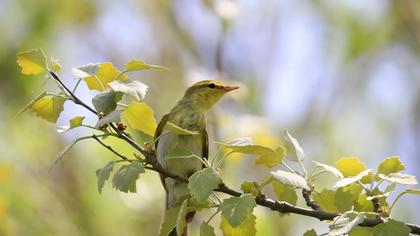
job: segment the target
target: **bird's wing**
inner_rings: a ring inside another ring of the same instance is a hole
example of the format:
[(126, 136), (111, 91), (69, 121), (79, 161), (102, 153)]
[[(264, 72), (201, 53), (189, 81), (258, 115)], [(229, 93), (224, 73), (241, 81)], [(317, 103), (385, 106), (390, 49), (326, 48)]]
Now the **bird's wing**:
[(159, 123), (155, 132), (154, 138), (155, 142), (155, 146), (156, 150), (158, 146), (159, 138), (158, 140), (159, 137), (162, 133), (164, 127), (168, 121), (169, 115), (170, 114), (165, 114), (167, 115), (164, 115)]
[(207, 160), (208, 159), (209, 149), (209, 143), (208, 136), (205, 126), (201, 132), (202, 134), (202, 157)]

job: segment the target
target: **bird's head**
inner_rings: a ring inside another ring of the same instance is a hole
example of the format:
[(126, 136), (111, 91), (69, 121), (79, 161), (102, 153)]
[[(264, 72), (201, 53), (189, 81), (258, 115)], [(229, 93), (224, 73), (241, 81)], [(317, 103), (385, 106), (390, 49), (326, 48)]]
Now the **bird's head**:
[(222, 96), (228, 92), (238, 89), (240, 87), (234, 86), (227, 86), (217, 81), (208, 80), (204, 80), (196, 83), (187, 89), (185, 93), (184, 98), (205, 109), (208, 109), (216, 103)]

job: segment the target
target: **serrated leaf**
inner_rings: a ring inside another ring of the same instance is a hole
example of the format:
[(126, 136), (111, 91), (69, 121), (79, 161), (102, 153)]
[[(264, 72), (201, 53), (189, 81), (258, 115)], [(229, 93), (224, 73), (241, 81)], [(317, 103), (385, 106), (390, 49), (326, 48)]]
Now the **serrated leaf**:
[(317, 236), (317, 234), (315, 230), (313, 229), (307, 231), (302, 235), (305, 236)]
[(386, 159), (379, 164), (377, 172), (378, 174), (382, 174), (387, 175), (392, 173), (396, 173), (402, 170), (405, 170), (405, 167), (398, 156), (393, 156)]
[(222, 183), (222, 180), (219, 175), (214, 169), (210, 168), (205, 168), (203, 169), (198, 171), (193, 174), (189, 179), (188, 187), (193, 197), (199, 202), (205, 202), (211, 194), (213, 190), (217, 188), (220, 183)]
[(233, 197), (226, 199), (219, 205), (218, 210), (222, 210), (222, 215), (228, 220), (229, 224), (233, 227), (237, 227), (241, 225), (244, 221), (252, 212), (254, 207), (256, 207), (255, 199), (252, 195), (246, 194), (239, 197)]
[(250, 182), (246, 181), (241, 184), (241, 190), (245, 193), (249, 193), (253, 195), (253, 196), (257, 196), (261, 194), (258, 184), (255, 182)]
[(38, 49), (35, 49), (18, 53), (17, 58), (17, 62), (21, 68), (22, 70), (22, 74), (29, 75), (37, 75), (47, 71), (47, 59), (44, 53), (41, 49), (37, 48)]
[(171, 231), (176, 227), (178, 214), (180, 209), (180, 206), (172, 208), (169, 208), (167, 211), (166, 209), (164, 220), (162, 224), (161, 225), (159, 236), (168, 236)]
[(298, 197), (296, 191), (289, 186), (282, 183), (282, 182), (275, 180), (272, 182), (273, 193), (274, 192), (278, 201), (285, 201), (293, 205), (296, 205), (297, 203)]
[(150, 65), (141, 60), (130, 60), (124, 67), (124, 71), (128, 72), (132, 71), (145, 70), (153, 69), (162, 70), (170, 70), (167, 68), (162, 66), (154, 65)]
[(285, 145), (287, 152), (286, 158), (290, 159), (289, 160), (297, 162), (298, 161), (303, 161), (305, 155), (303, 150), (298, 141), (286, 130), (284, 136), (285, 141)]
[(256, 222), (256, 218), (255, 215), (251, 214), (246, 217), (246, 218), (239, 226), (235, 227), (231, 226), (227, 218), (222, 215), (221, 219), (222, 217), (220, 228), (222, 231), (224, 236), (255, 236), (256, 234), (256, 230), (255, 226)]
[(377, 175), (382, 179), (386, 180), (390, 182), (394, 182), (399, 184), (410, 185), (416, 185), (417, 183), (416, 177), (411, 175), (399, 173), (392, 173), (388, 175), (381, 174)]
[(138, 101), (142, 101), (144, 98), (148, 89), (148, 86), (138, 81), (127, 79), (129, 80), (123, 81), (115, 80), (111, 82), (108, 84), (114, 92), (121, 92), (125, 94), (129, 95), (136, 99)]
[(332, 174), (337, 178), (340, 179), (344, 178), (344, 175), (336, 168), (335, 167), (324, 164), (314, 161), (313, 162), (319, 167), (320, 167), (324, 170)]
[(273, 167), (281, 163), (286, 153), (285, 147), (279, 146), (276, 150), (270, 153), (265, 154), (258, 157), (254, 160), (255, 164), (259, 165), (263, 165), (269, 168)]
[(165, 124), (165, 129), (168, 130), (172, 133), (178, 135), (197, 135), (200, 133), (197, 131), (191, 131), (180, 127), (170, 122), (167, 122), (166, 126)]
[(79, 116), (77, 116), (69, 120), (70, 125), (59, 127), (57, 128), (57, 132), (62, 133), (62, 132), (66, 132), (74, 128), (80, 127), (81, 126), (83, 121), (85, 117)]
[(92, 103), (95, 108), (96, 111), (99, 112), (104, 113), (102, 114), (106, 115), (115, 110), (117, 106), (117, 101), (118, 103), (121, 99), (123, 94), (121, 92), (117, 92), (113, 91), (110, 90), (96, 95), (92, 100)]
[(333, 188), (337, 188), (346, 186), (356, 182), (362, 180), (362, 178), (370, 174), (372, 170), (368, 169), (361, 172), (360, 173), (353, 177), (348, 177), (340, 180), (336, 182), (336, 183), (333, 187)]
[(274, 150), (265, 146), (257, 145), (252, 144), (252, 139), (249, 137), (245, 137), (243, 138), (239, 138), (231, 141), (227, 143), (218, 142), (214, 142), (216, 143), (235, 152), (247, 154), (262, 155), (269, 154), (273, 152)]
[(102, 190), (106, 181), (108, 180), (113, 169), (113, 167), (115, 163), (116, 162), (112, 161), (107, 164), (107, 165), (102, 168), (101, 168), (96, 171), (97, 179), (98, 177), (97, 184), (99, 193), (102, 193)]
[(37, 114), (37, 116), (41, 117), (51, 122), (55, 123), (57, 120), (59, 116), (64, 109), (64, 104), (67, 99), (61, 96), (45, 95), (33, 103), (30, 109)]
[(324, 189), (319, 193), (317, 193), (313, 192), (312, 195), (313, 199), (317, 202), (321, 209), (328, 212), (337, 212), (337, 210), (335, 204), (335, 195), (336, 193), (334, 191), (326, 189)]
[(128, 124), (133, 128), (143, 132), (144, 133), (153, 137), (154, 134), (157, 126), (153, 111), (146, 103), (133, 102), (129, 104), (129, 106), (124, 110), (123, 115), (123, 117), (127, 120)]
[(125, 76), (109, 62), (103, 62), (105, 63), (89, 64), (72, 69), (73, 75), (78, 78), (83, 79), (86, 83), (89, 89), (92, 90), (104, 91), (110, 88), (109, 83), (113, 81), (119, 79), (117, 80), (124, 81), (129, 79)]
[(137, 162), (133, 162), (131, 163), (123, 166), (114, 174), (112, 182), (113, 182), (113, 187), (123, 192), (136, 192), (136, 181), (139, 177), (139, 174), (145, 172), (144, 167), (141, 163)]
[(183, 235), (183, 233), (186, 223), (186, 216), (188, 212), (188, 199), (185, 199), (182, 204), (181, 206), (177, 217), (176, 228), (177, 235)]
[(362, 222), (363, 222), (366, 217), (364, 214), (362, 214), (351, 211), (352, 212), (347, 212), (341, 215), (336, 217), (333, 222), (329, 226), (330, 231), (328, 235), (335, 236), (339, 236), (344, 235), (348, 233), (355, 227)]
[(289, 185), (291, 185), (295, 187), (302, 188), (308, 190), (310, 190), (310, 188), (306, 180), (301, 176), (293, 173), (280, 170), (276, 170), (278, 171), (272, 171), (270, 172), (273, 177), (283, 183)]
[(55, 59), (51, 57), (48, 60), (48, 66), (50, 69), (51, 70), (54, 72), (59, 72), (61, 69), (61, 65), (58, 60)]
[(121, 113), (124, 111), (120, 110), (114, 110), (105, 116), (99, 119), (95, 126), (97, 129), (102, 127), (107, 124), (114, 122), (120, 122), (121, 120)]
[(212, 226), (205, 222), (202, 222), (202, 223), (200, 227), (200, 236), (216, 236), (214, 230), (214, 228)]
[(373, 229), (373, 236), (396, 236), (394, 235), (403, 236), (409, 236), (411, 229), (402, 222), (397, 221), (393, 220), (389, 220), (388, 222), (376, 225)]

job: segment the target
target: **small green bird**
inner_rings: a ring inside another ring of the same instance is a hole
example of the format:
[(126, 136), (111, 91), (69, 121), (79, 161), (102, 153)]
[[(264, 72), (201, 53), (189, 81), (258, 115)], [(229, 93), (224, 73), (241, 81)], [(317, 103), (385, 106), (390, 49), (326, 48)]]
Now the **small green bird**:
[[(224, 95), (228, 92), (240, 88), (236, 86), (226, 86), (219, 82), (215, 81), (205, 80), (196, 83), (187, 89), (184, 96), (169, 113), (163, 116), (155, 132), (155, 146), (159, 163), (165, 168), (171, 172), (187, 177), (191, 176), (195, 172), (203, 168), (203, 165), (201, 161), (193, 157), (189, 158), (167, 159), (166, 156), (171, 149), (178, 148), (185, 149), (196, 155), (206, 159), (208, 158), (208, 137), (206, 129), (206, 115), (208, 110)], [(162, 178), (162, 183), (166, 192), (166, 209), (178, 206), (182, 204), (182, 197), (189, 193), (187, 184), (170, 178)], [(178, 135), (167, 131), (167, 126), (168, 122), (172, 123), (182, 128), (192, 131), (197, 131), (199, 135)], [(194, 215), (194, 212), (188, 214), (186, 218), (187, 222), (191, 222)], [(188, 234), (187, 226), (184, 230), (183, 236)], [(169, 234), (176, 236), (176, 231), (174, 230)]]

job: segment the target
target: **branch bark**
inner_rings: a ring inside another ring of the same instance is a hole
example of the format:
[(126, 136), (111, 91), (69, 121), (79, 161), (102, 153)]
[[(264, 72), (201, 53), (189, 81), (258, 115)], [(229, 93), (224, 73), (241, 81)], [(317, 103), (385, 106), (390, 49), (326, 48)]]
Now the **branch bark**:
[[(328, 220), (332, 220), (340, 214), (323, 211), (322, 209), (312, 209), (295, 206), (283, 201), (279, 201), (273, 200), (264, 196), (254, 198), (256, 202), (259, 205), (281, 213), (291, 213), (310, 217), (318, 219), (321, 221)], [(182, 182), (188, 183), (188, 178), (170, 172), (162, 167), (158, 161), (155, 152), (144, 149), (132, 139), (129, 135), (124, 132), (119, 130), (114, 124), (110, 123), (110, 125), (116, 133), (115, 137), (122, 139), (142, 154), (145, 158), (146, 163), (151, 165), (144, 168), (157, 172), (165, 177), (172, 178)], [(56, 73), (50, 71), (51, 75), (57, 82), (71, 97), (75, 104), (81, 105), (91, 112), (98, 116), (100, 115), (92, 108), (79, 99), (60, 79)], [(231, 196), (240, 197), (243, 193), (237, 191), (230, 188), (224, 184), (220, 184), (214, 191), (221, 192)], [(375, 219), (366, 219), (358, 226), (369, 227), (373, 227), (385, 221), (380, 218)], [(110, 151), (119, 157), (124, 160), (128, 160), (128, 158), (115, 151), (112, 147), (102, 142), (97, 136), (93, 135), (92, 138), (93, 138)], [(420, 226), (408, 223), (404, 224), (411, 229), (411, 233), (414, 234), (420, 235)]]

